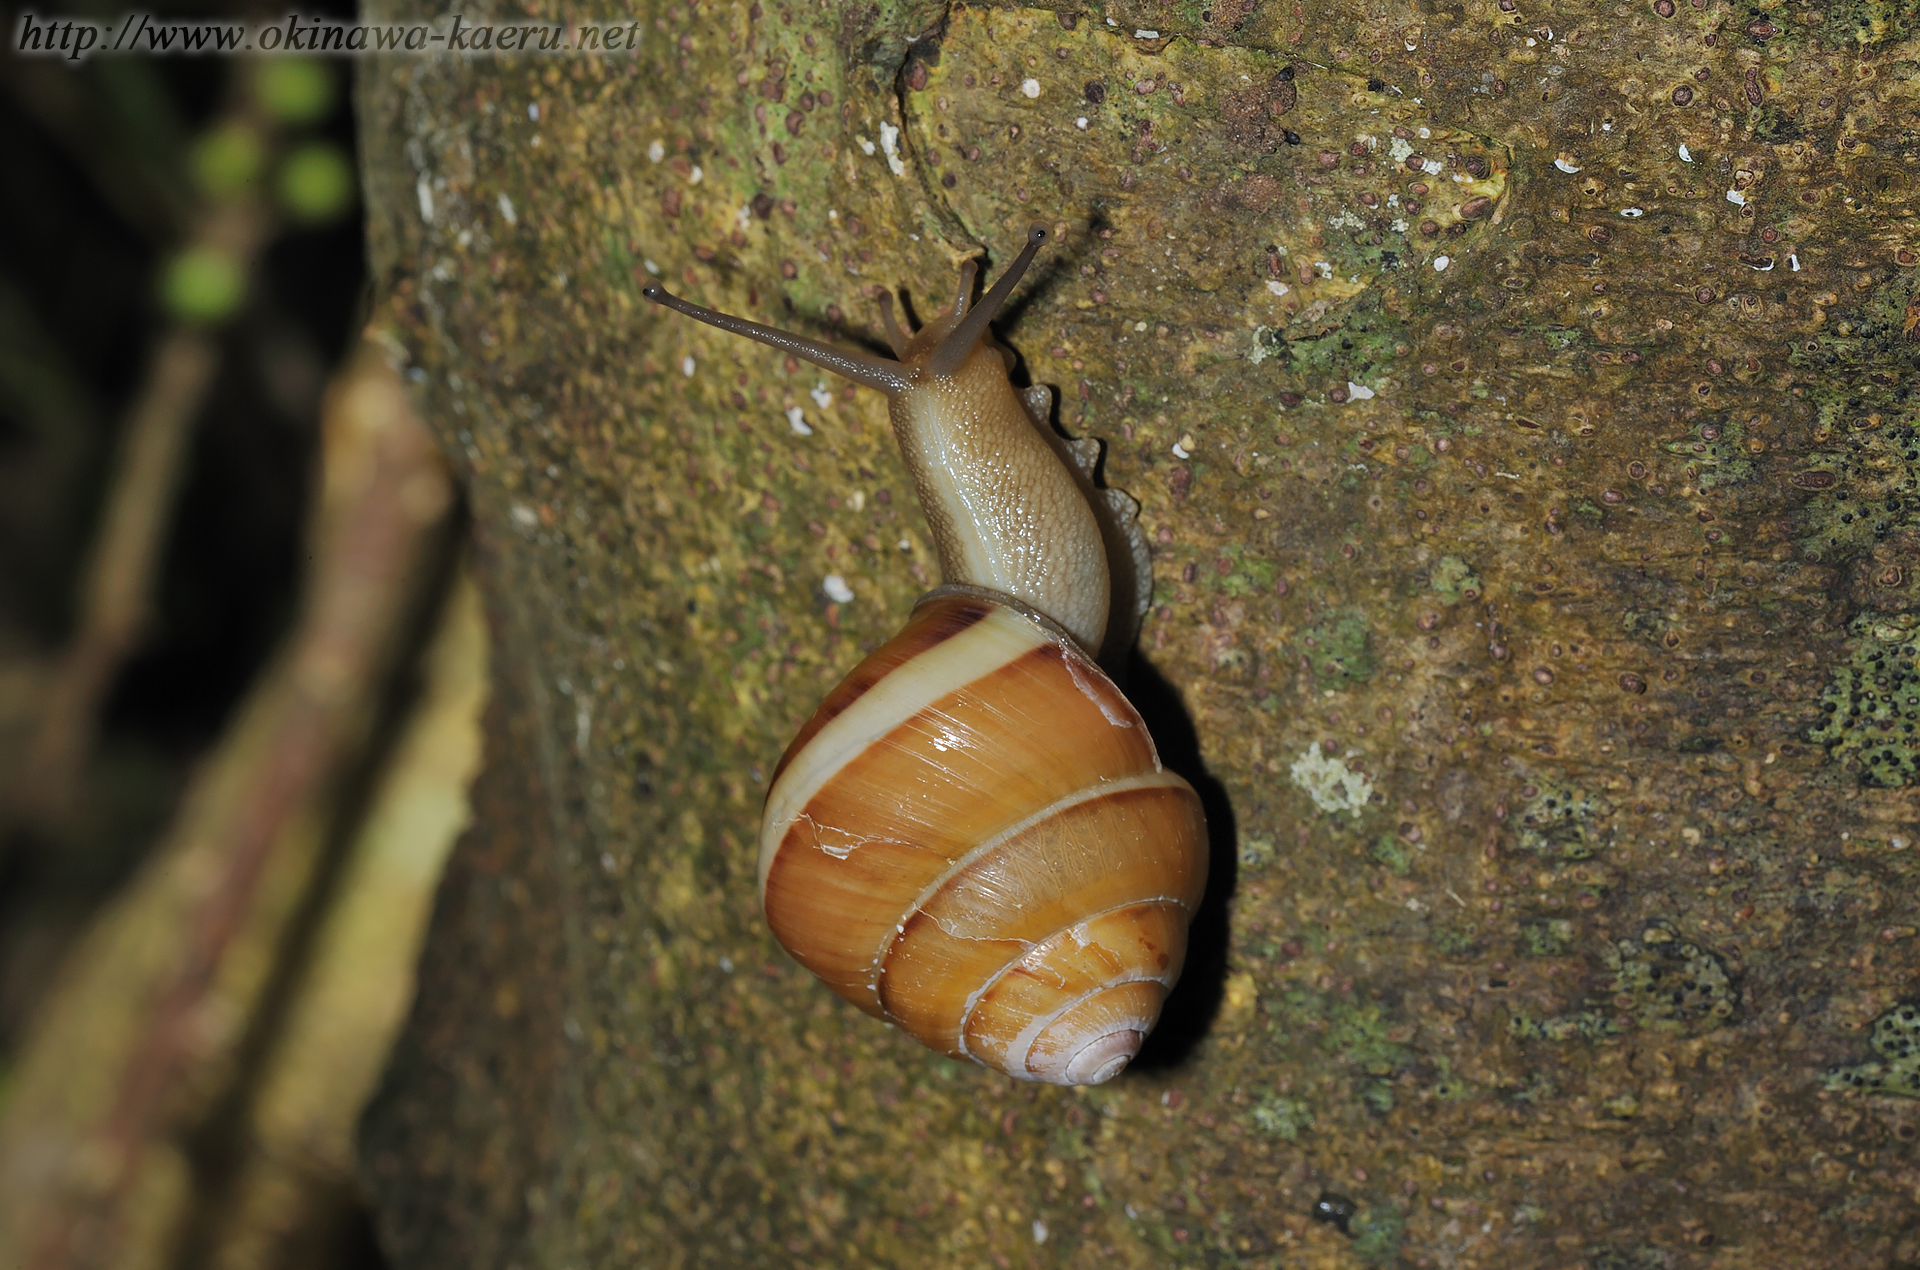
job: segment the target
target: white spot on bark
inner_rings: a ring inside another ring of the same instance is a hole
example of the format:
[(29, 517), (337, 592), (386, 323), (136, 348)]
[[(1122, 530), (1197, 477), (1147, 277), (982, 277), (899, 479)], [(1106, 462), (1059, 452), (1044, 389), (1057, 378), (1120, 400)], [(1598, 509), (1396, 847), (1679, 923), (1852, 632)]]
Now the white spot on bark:
[(509, 226), (517, 225), (517, 213), (513, 203), (507, 194), (503, 193), (498, 196), (497, 205), (501, 214)]
[(1433, 267), (1436, 272), (1443, 272), (1449, 267), (1452, 262), (1450, 256), (1444, 254), (1437, 257), (1433, 260)]
[(1373, 792), (1373, 785), (1365, 776), (1349, 769), (1341, 758), (1324, 755), (1317, 740), (1289, 767), (1293, 783), (1307, 792), (1317, 806), (1323, 811), (1356, 813), (1365, 807)]
[(833, 602), (842, 604), (850, 602), (854, 599), (854, 592), (843, 577), (837, 574), (828, 574), (823, 581), (822, 588), (827, 597)]
[(897, 176), (903, 176), (907, 173), (905, 165), (898, 154), (898, 139), (901, 131), (890, 123), (882, 122), (879, 126), (881, 137), (881, 147), (884, 151), (889, 168)]
[(1374, 390), (1370, 388), (1349, 380), (1347, 387), (1350, 400), (1363, 400), (1375, 398), (1376, 394)]
[(665, 149), (662, 141), (655, 139), (648, 147), (646, 153), (649, 160), (654, 163), (659, 163), (664, 159)]
[(1041, 92), (1041, 85), (1037, 79), (1029, 77), (1022, 81), (1021, 88), (1023, 95), (1030, 99), (1037, 99)]
[(813, 435), (813, 429), (806, 423), (802, 408), (798, 406), (788, 407), (785, 413), (786, 417), (792, 429), (796, 434), (804, 437)]
[(424, 172), (416, 181), (416, 192), (420, 214), (424, 222), (432, 224), (435, 214), (435, 205), (429, 178)]

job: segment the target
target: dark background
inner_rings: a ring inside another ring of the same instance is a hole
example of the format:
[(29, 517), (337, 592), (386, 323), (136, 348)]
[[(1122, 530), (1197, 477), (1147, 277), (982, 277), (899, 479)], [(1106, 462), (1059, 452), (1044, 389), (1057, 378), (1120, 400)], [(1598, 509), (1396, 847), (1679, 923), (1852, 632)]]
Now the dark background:
[[(104, 692), (79, 797), (62, 816), (25, 815), (15, 797), (0, 805), (0, 1093), (36, 1006), (72, 942), (139, 863), (169, 819), (186, 779), (287, 627), (300, 577), (322, 389), (364, 317), (365, 265), (357, 195), (296, 213), (276, 203), (277, 166), (299, 147), (330, 147), (353, 168), (349, 62), (315, 62), (331, 89), (322, 107), (276, 125), (257, 178), (237, 196), (260, 199), (270, 227), (240, 305), (216, 317), (184, 315), (165, 297), (160, 278), (212, 198), (195, 160), (202, 140), (242, 109), (260, 63), (242, 59), (97, 57), (85, 62), (21, 58), (12, 52), (19, 11), (8, 10), (0, 102), (0, 462), (0, 760), (10, 785), (32, 740), (42, 690), (75, 629), (78, 595), (127, 416), (158, 340), (184, 322), (211, 332), (221, 349), (217, 378), (194, 419), (151, 590), (154, 616)], [(158, 10), (163, 17), (261, 17), (229, 5)], [(337, 0), (302, 10), (351, 18), (352, 7)], [(368, 1264), (371, 1245), (345, 1250), (340, 1264)]]

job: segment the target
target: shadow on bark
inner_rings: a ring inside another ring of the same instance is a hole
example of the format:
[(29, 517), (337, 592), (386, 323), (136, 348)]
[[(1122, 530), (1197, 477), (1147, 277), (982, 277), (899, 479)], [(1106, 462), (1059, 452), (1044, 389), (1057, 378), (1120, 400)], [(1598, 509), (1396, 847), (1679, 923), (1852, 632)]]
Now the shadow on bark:
[(1187, 956), (1182, 975), (1163, 1007), (1159, 1022), (1132, 1065), (1135, 1070), (1158, 1072), (1180, 1067), (1209, 1030), (1222, 1001), (1228, 961), (1229, 929), (1228, 903), (1237, 883), (1238, 833), (1236, 817), (1224, 786), (1209, 774), (1200, 753), (1197, 730), (1176, 688), (1152, 665), (1136, 654), (1129, 670), (1126, 693), (1147, 724), (1165, 767), (1186, 779), (1199, 796), (1207, 819), (1209, 845), (1209, 871), (1206, 895), (1190, 926)]

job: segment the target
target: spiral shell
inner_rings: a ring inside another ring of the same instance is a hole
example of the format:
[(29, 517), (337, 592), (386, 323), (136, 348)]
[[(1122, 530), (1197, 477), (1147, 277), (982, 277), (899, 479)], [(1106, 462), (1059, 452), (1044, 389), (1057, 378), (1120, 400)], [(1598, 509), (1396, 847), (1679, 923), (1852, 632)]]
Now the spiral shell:
[(1112, 682), (1066, 635), (1012, 603), (954, 588), (925, 597), (902, 632), (859, 665), (825, 700), (787, 750), (770, 789), (762, 824), (759, 870), (762, 907), (778, 941), (838, 994), (947, 1055), (972, 1059), (1018, 1078), (1062, 1084), (1097, 1084), (1117, 1074), (1136, 1054), (1182, 968), (1188, 923), (1206, 886), (1207, 856), (1203, 813), (1191, 786), (1162, 766), (1141, 718)]

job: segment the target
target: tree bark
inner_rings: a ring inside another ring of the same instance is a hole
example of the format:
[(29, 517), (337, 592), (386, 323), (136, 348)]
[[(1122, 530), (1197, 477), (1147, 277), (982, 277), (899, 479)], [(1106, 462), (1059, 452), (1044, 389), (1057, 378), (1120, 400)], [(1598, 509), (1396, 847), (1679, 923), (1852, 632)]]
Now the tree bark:
[[(369, 1128), (363, 1161), (397, 1265), (755, 1265), (1880, 1267), (1920, 1261), (1920, 920), (1915, 892), (1920, 702), (1920, 438), (1909, 397), (1917, 359), (1916, 43), (1906, 9), (1867, 0), (1794, 11), (1672, 0), (1553, 13), (1518, 2), (1118, 4), (1106, 11), (760, 2), (643, 6), (633, 55), (373, 62), (361, 88), (374, 263), (429, 414), (469, 481), (497, 658), (478, 818), (444, 885), (414, 1017)], [(1105, 478), (1143, 502), (1157, 589), (1132, 687), (1168, 759), (1206, 794), (1216, 860), (1187, 975), (1140, 1066), (1098, 1090), (1038, 1089), (936, 1057), (834, 998), (772, 944), (756, 913), (754, 835), (768, 773), (816, 702), (938, 579), (879, 401), (773, 352), (645, 306), (650, 275), (702, 303), (822, 338), (875, 343), (879, 291), (902, 286), (922, 316), (951, 295), (957, 263), (983, 247), (998, 272), (1036, 218), (1061, 235), (1001, 328), (1069, 434), (1105, 440)]]

